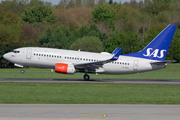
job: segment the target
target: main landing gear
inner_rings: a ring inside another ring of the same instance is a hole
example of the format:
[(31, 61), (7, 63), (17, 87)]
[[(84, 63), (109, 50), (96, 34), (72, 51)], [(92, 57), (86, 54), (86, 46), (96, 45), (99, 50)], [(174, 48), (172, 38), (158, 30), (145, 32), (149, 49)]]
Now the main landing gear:
[(91, 76), (87, 75), (88, 71), (88, 69), (85, 69), (84, 81), (85, 80), (89, 80), (91, 78), (89, 77)]
[(86, 74), (84, 76), (84, 80), (89, 80), (90, 78), (90, 76)]

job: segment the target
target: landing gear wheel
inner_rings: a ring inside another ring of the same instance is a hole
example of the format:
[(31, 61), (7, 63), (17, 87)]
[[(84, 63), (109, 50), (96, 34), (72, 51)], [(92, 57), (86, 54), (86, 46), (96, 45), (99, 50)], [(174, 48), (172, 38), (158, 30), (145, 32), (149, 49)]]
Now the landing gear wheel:
[(88, 75), (84, 75), (84, 80), (89, 80), (90, 78), (90, 76)]
[(25, 71), (23, 70), (19, 71), (23, 74)]

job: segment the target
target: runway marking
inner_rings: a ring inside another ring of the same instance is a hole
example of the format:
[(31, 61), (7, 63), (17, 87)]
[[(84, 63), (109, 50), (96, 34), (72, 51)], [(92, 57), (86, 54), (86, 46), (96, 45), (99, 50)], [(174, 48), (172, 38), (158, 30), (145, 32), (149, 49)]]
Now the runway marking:
[[(99, 113), (95, 113), (87, 112), (78, 111), (64, 110), (59, 110), (47, 109), (43, 109), (29, 108), (20, 108), (6, 107), (0, 107), (0, 108), (9, 109), (18, 109), (31, 110), (35, 110), (50, 111), (56, 111), (71, 112), (75, 113), (90, 114), (98, 115), (100, 116), (89, 117), (75, 118), (65, 118), (68, 119), (89, 119), (102, 118), (107, 116), (107, 115)], [(43, 120), (57, 120), (60, 118), (56, 119), (40, 119)]]
[(159, 117), (167, 117), (180, 116), (180, 115), (151, 115), (147, 116), (124, 116), (110, 117), (105, 117), (108, 118), (143, 118), (148, 117), (146, 118)]

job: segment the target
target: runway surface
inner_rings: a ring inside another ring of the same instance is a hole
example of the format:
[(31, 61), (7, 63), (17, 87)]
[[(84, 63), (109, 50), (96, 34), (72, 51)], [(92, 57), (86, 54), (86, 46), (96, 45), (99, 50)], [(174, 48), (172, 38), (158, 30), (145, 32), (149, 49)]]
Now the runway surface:
[(125, 120), (179, 120), (180, 118), (180, 105), (132, 105), (110, 104), (0, 104), (0, 119), (3, 120), (64, 120), (68, 119), (95, 120)]
[[(139, 105), (131, 104), (133, 105), (121, 104), (0, 104), (0, 120), (67, 120), (71, 119), (90, 120), (146, 120), (180, 120), (180, 105)], [(1, 77), (0, 82), (24, 82), (55, 83), (113, 83), (146, 84), (180, 84), (180, 80), (153, 80), (145, 79), (141, 80), (133, 79), (102, 79), (104, 80), (95, 79), (87, 81), (85, 81), (82, 79), (12, 79), (8, 78), (4, 79), (2, 78)]]
[(97, 79), (92, 79), (88, 81), (86, 81), (82, 79), (43, 79), (45, 78), (38, 79), (34, 79), (18, 78), (0, 78), (0, 82), (28, 82), (37, 83), (35, 82), (42, 83), (117, 83), (138, 84), (175, 84), (180, 85), (180, 80), (171, 80), (155, 79), (150, 80), (152, 79), (101, 79), (103, 80)]

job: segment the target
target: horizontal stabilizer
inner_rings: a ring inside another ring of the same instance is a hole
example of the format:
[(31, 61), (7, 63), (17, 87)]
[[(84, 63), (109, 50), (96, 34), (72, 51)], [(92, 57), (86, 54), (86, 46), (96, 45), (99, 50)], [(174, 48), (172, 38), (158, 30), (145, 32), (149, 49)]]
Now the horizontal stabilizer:
[(175, 60), (165, 60), (167, 61), (157, 62), (149, 62), (152, 64), (162, 64), (169, 63), (173, 63), (177, 61)]

